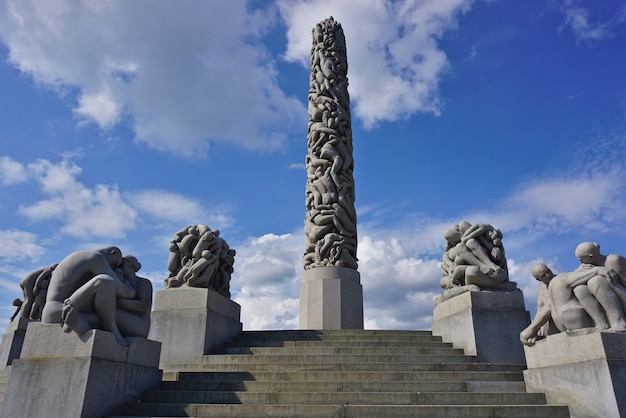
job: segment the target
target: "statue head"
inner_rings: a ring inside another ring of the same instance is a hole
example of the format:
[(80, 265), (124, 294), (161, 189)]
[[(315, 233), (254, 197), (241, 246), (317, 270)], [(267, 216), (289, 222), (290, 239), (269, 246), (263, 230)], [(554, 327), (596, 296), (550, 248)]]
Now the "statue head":
[(106, 258), (106, 259), (109, 264), (112, 268), (119, 267), (122, 262), (122, 254), (120, 248), (113, 246), (109, 246), (98, 251)]
[(600, 245), (594, 242), (583, 242), (576, 247), (575, 251), (575, 255), (578, 260), (582, 263), (587, 264), (594, 264), (598, 263), (601, 256), (600, 251)]
[(531, 272), (533, 276), (537, 280), (542, 282), (547, 285), (554, 276), (553, 272), (552, 272), (548, 266), (542, 263), (538, 263), (533, 267)]

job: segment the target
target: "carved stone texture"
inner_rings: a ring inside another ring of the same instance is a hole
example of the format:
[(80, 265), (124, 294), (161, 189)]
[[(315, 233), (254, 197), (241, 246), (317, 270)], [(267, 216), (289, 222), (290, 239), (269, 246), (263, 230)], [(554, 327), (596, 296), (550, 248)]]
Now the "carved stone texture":
[(447, 242), (446, 250), (442, 258), (442, 266), (443, 273), (439, 285), (446, 290), (436, 301), (440, 302), (468, 291), (478, 291), (482, 289), (499, 290), (516, 290), (516, 283), (509, 281), (508, 271), (502, 239), (501, 231), (488, 224), (479, 223), (472, 225), (465, 221), (455, 225), (444, 234)]
[(209, 288), (226, 297), (230, 298), (230, 283), (236, 251), (230, 248), (226, 241), (219, 236), (220, 232), (215, 229), (211, 230), (207, 225), (199, 224), (185, 227), (176, 233), (169, 246), (170, 252), (168, 263), (169, 276), (165, 280), (166, 288), (175, 288), (183, 286), (203, 288)]
[(600, 331), (617, 332), (626, 332), (626, 262), (626, 258), (618, 254), (602, 255), (598, 243), (583, 242), (576, 249), (575, 253), (581, 264), (576, 270), (556, 275), (544, 264), (537, 264), (532, 271), (533, 276), (548, 288), (543, 303), (539, 304), (537, 313), (531, 324), (519, 335), (523, 344), (531, 346), (540, 338), (547, 336), (541, 329), (551, 322), (554, 324), (551, 333), (590, 328)]
[[(118, 343), (124, 345), (128, 344), (127, 337), (147, 337), (150, 326), (150, 313), (152, 302), (152, 285), (149, 280), (135, 275), (142, 266), (135, 257), (129, 255), (123, 256), (118, 247), (108, 247), (103, 249), (78, 251), (69, 255), (58, 264), (30, 273), (21, 281), (26, 301), (23, 306), (31, 303), (32, 307), (23, 310), (22, 316), (28, 319), (27, 312), (40, 312), (41, 322), (49, 324), (63, 324), (63, 331), (68, 332), (74, 331), (80, 336), (92, 329), (99, 329), (112, 333)], [(38, 299), (41, 289), (48, 289), (45, 293), (45, 303)]]
[(311, 54), (311, 71), (308, 104), (309, 121), (308, 126), (308, 153), (306, 157), (307, 178), (306, 189), (305, 241), (304, 268), (308, 269), (316, 267), (335, 266), (357, 269), (357, 243), (356, 212), (354, 207), (355, 193), (353, 174), (353, 153), (349, 95), (348, 96), (347, 61), (345, 39), (341, 25), (331, 17), (317, 24), (313, 31), (313, 44)]

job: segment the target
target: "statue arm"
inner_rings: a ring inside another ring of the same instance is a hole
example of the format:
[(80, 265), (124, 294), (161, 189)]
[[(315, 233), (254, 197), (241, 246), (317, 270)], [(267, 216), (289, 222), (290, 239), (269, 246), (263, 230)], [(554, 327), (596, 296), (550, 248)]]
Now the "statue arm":
[(534, 319), (529, 326), (520, 333), (520, 340), (524, 345), (531, 346), (536, 342), (537, 338), (537, 333), (541, 327), (551, 319), (551, 309), (549, 305), (546, 305), (538, 311)]
[(565, 275), (565, 283), (570, 287), (575, 287), (582, 284), (586, 284), (592, 277), (599, 275), (603, 276), (610, 280), (612, 274), (605, 268), (601, 267), (597, 267), (587, 268), (582, 266), (578, 269)]

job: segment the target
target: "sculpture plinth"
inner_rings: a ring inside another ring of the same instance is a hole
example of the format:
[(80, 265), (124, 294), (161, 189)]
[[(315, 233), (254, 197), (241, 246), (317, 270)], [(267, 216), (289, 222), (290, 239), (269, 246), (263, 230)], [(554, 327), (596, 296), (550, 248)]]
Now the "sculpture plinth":
[(359, 273), (353, 269), (330, 267), (322, 267), (314, 269), (306, 270), (303, 275), (300, 294), (300, 329), (363, 329), (363, 299)]
[(219, 347), (241, 333), (242, 327), (240, 320), (240, 305), (208, 288), (193, 288), (185, 286), (156, 292), (154, 306), (151, 317), (152, 324), (150, 329), (149, 338), (159, 341), (163, 344), (161, 356), (161, 367), (167, 368), (167, 364), (193, 362), (202, 362), (203, 356), (207, 354), (211, 354)]
[(88, 417), (97, 417), (121, 413), (124, 405), (137, 399), (143, 392), (158, 388), (163, 373), (158, 369), (160, 344), (140, 337), (128, 338), (129, 345), (125, 346), (118, 344), (113, 334), (99, 330), (89, 330), (80, 337), (74, 333), (64, 333), (61, 326), (54, 324), (29, 323), (20, 358), (13, 362), (0, 417), (57, 417), (61, 418)]
[(437, 304), (433, 313), (432, 333), (436, 336), (441, 336), (444, 342), (452, 342), (455, 348), (463, 348), (466, 355), (474, 355), (483, 362), (524, 364), (525, 360), (523, 347), (519, 339), (519, 334), (530, 322), (530, 313), (526, 311), (522, 292), (518, 290), (508, 292), (494, 291), (475, 291), (467, 292)]
[(347, 58), (344, 34), (340, 24), (331, 17), (317, 24), (313, 31), (313, 45), (311, 53), (311, 72), (309, 97), (308, 151), (306, 159), (307, 178), (306, 189), (305, 243), (304, 268), (300, 297), (300, 328), (305, 329), (322, 329), (363, 328), (363, 298), (357, 266), (357, 240), (354, 181), (353, 176), (352, 137), (347, 72)]
[(27, 327), (31, 321), (29, 319), (17, 318), (14, 321), (10, 322), (6, 332), (2, 337), (0, 344), (0, 371), (5, 369), (7, 366), (11, 365), (14, 360), (20, 357)]
[(524, 371), (524, 379), (528, 392), (544, 392), (549, 404), (568, 404), (571, 417), (611, 417), (626, 416), (626, 339), (626, 334), (597, 332), (592, 329), (584, 329), (575, 331), (559, 333), (538, 341), (532, 347), (524, 346), (528, 369)]

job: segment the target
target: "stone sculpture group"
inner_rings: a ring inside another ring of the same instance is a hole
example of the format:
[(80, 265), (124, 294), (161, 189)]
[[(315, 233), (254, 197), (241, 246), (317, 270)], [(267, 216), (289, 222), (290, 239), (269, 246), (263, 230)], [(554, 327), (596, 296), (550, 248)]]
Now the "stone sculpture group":
[(311, 74), (308, 101), (309, 122), (308, 127), (308, 153), (306, 158), (307, 176), (306, 191), (305, 240), (304, 269), (333, 266), (357, 269), (356, 251), (357, 247), (356, 213), (354, 207), (355, 195), (353, 173), (352, 140), (347, 73), (347, 60), (344, 35), (340, 24), (331, 18), (316, 25), (313, 31), (313, 45), (311, 55)]
[(19, 317), (39, 321), (46, 324), (62, 324), (64, 332), (74, 331), (80, 336), (92, 329), (101, 329), (112, 333), (118, 343), (124, 345), (128, 344), (128, 337), (147, 337), (150, 327), (150, 312), (152, 304), (152, 285), (149, 280), (135, 275), (142, 266), (133, 255), (123, 255), (118, 247), (107, 247), (102, 249), (77, 251), (69, 255), (59, 263), (32, 272), (25, 276), (19, 285), (23, 288), (24, 299), (20, 308)]
[(468, 291), (477, 291), (482, 289), (505, 290), (511, 290), (516, 289), (516, 283), (510, 282), (504, 248), (502, 244), (503, 235), (500, 230), (488, 224), (479, 223), (472, 225), (466, 221), (462, 221), (445, 232), (446, 246), (442, 259), (442, 277), (439, 284), (445, 290), (437, 299), (438, 303)]
[(546, 264), (536, 264), (532, 271), (533, 276), (542, 283), (538, 296), (538, 311), (533, 321), (520, 335), (521, 343), (531, 346), (539, 339), (554, 333), (584, 329), (593, 329), (609, 332), (626, 332), (626, 258), (618, 254), (601, 255), (599, 244), (592, 242), (583, 242), (575, 249), (575, 254), (581, 264), (575, 271), (555, 275)]
[(170, 254), (168, 261), (169, 276), (165, 280), (166, 288), (174, 288), (183, 286), (205, 288), (209, 288), (226, 297), (230, 298), (230, 283), (236, 251), (230, 248), (226, 241), (220, 237), (220, 232), (215, 229), (211, 230), (207, 225), (199, 224), (185, 227), (175, 234), (169, 245)]

